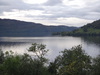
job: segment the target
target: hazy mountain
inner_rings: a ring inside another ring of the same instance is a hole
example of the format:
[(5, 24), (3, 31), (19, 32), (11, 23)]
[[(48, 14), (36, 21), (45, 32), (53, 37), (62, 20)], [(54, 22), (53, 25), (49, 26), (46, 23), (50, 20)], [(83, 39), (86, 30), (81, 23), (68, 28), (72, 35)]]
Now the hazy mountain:
[(75, 29), (77, 29), (77, 27), (73, 27), (63, 26), (47, 26), (42, 24), (29, 22), (15, 20), (5, 19), (0, 19), (0, 36), (13, 36), (11, 37), (16, 36), (22, 36), (20, 37), (27, 36), (25, 37), (34, 36), (49, 36), (54, 32), (60, 32), (67, 31), (71, 31)]

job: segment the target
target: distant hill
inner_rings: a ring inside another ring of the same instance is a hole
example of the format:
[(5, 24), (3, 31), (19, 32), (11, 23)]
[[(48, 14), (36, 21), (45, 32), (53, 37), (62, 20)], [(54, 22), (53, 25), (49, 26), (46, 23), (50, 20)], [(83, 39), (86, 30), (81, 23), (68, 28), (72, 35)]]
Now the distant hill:
[(84, 26), (80, 28), (73, 31), (72, 33), (74, 33), (74, 35), (80, 35), (78, 36), (82, 35), (80, 36), (86, 36), (84, 35), (89, 36), (100, 36), (100, 20), (96, 20), (98, 21), (95, 21)]
[(94, 21), (93, 23), (88, 23), (90, 24), (84, 25), (84, 26), (70, 32), (60, 32), (59, 35), (66, 36), (66, 35), (73, 36), (100, 36), (100, 20), (96, 20), (98, 21)]
[(96, 20), (98, 21), (94, 21), (93, 23), (90, 23), (80, 28), (84, 28), (82, 29), (86, 28), (99, 29), (100, 29), (100, 20)]
[(52, 35), (53, 32), (61, 32), (65, 31), (63, 32), (70, 31), (77, 29), (76, 27), (61, 26), (47, 26), (39, 23), (35, 23), (22, 21), (16, 20), (4, 19), (0, 19), (0, 36), (7, 37), (24, 37), (39, 36), (48, 36)]

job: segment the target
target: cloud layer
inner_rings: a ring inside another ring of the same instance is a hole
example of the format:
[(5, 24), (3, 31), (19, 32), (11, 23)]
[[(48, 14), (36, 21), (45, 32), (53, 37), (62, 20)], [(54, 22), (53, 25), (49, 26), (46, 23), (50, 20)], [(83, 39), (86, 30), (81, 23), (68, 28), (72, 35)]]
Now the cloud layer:
[(30, 21), (40, 23), (47, 25), (63, 25), (72, 26), (76, 26), (78, 27), (86, 24), (98, 19), (100, 19), (100, 8), (99, 10), (100, 4), (100, 0), (90, 0), (92, 1), (86, 0), (0, 0), (0, 18), (6, 18), (22, 20), (26, 21)]

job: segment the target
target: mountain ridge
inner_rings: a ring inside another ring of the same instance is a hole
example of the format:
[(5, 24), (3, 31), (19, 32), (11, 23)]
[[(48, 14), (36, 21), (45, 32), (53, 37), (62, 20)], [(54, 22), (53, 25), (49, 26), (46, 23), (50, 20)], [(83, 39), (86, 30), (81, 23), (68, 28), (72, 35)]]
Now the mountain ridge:
[[(97, 20), (91, 23), (89, 23), (81, 27), (70, 32), (61, 32), (57, 35), (68, 36), (100, 36), (100, 20)], [(56, 32), (55, 36), (57, 34)]]
[(53, 32), (69, 31), (71, 31), (75, 29), (77, 29), (77, 27), (73, 27), (63, 26), (47, 26), (39, 23), (29, 22), (22, 21), (9, 19), (0, 19), (0, 36), (9, 37), (9, 36), (12, 37), (12, 36), (15, 37), (13, 36), (18, 37), (25, 37), (23, 36), (27, 37), (30, 36), (28, 37), (33, 36), (51, 36)]

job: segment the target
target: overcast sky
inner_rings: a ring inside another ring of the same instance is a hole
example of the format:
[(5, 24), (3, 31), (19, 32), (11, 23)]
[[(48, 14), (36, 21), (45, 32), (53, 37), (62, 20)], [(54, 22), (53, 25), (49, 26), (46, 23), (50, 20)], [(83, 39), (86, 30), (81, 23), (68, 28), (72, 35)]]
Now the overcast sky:
[(71, 26), (75, 26), (79, 27), (84, 25), (88, 23), (90, 23), (96, 20), (100, 19), (100, 0), (0, 0), (0, 18), (4, 18), (15, 19), (20, 20), (33, 22), (40, 23), (47, 25), (62, 25)]

